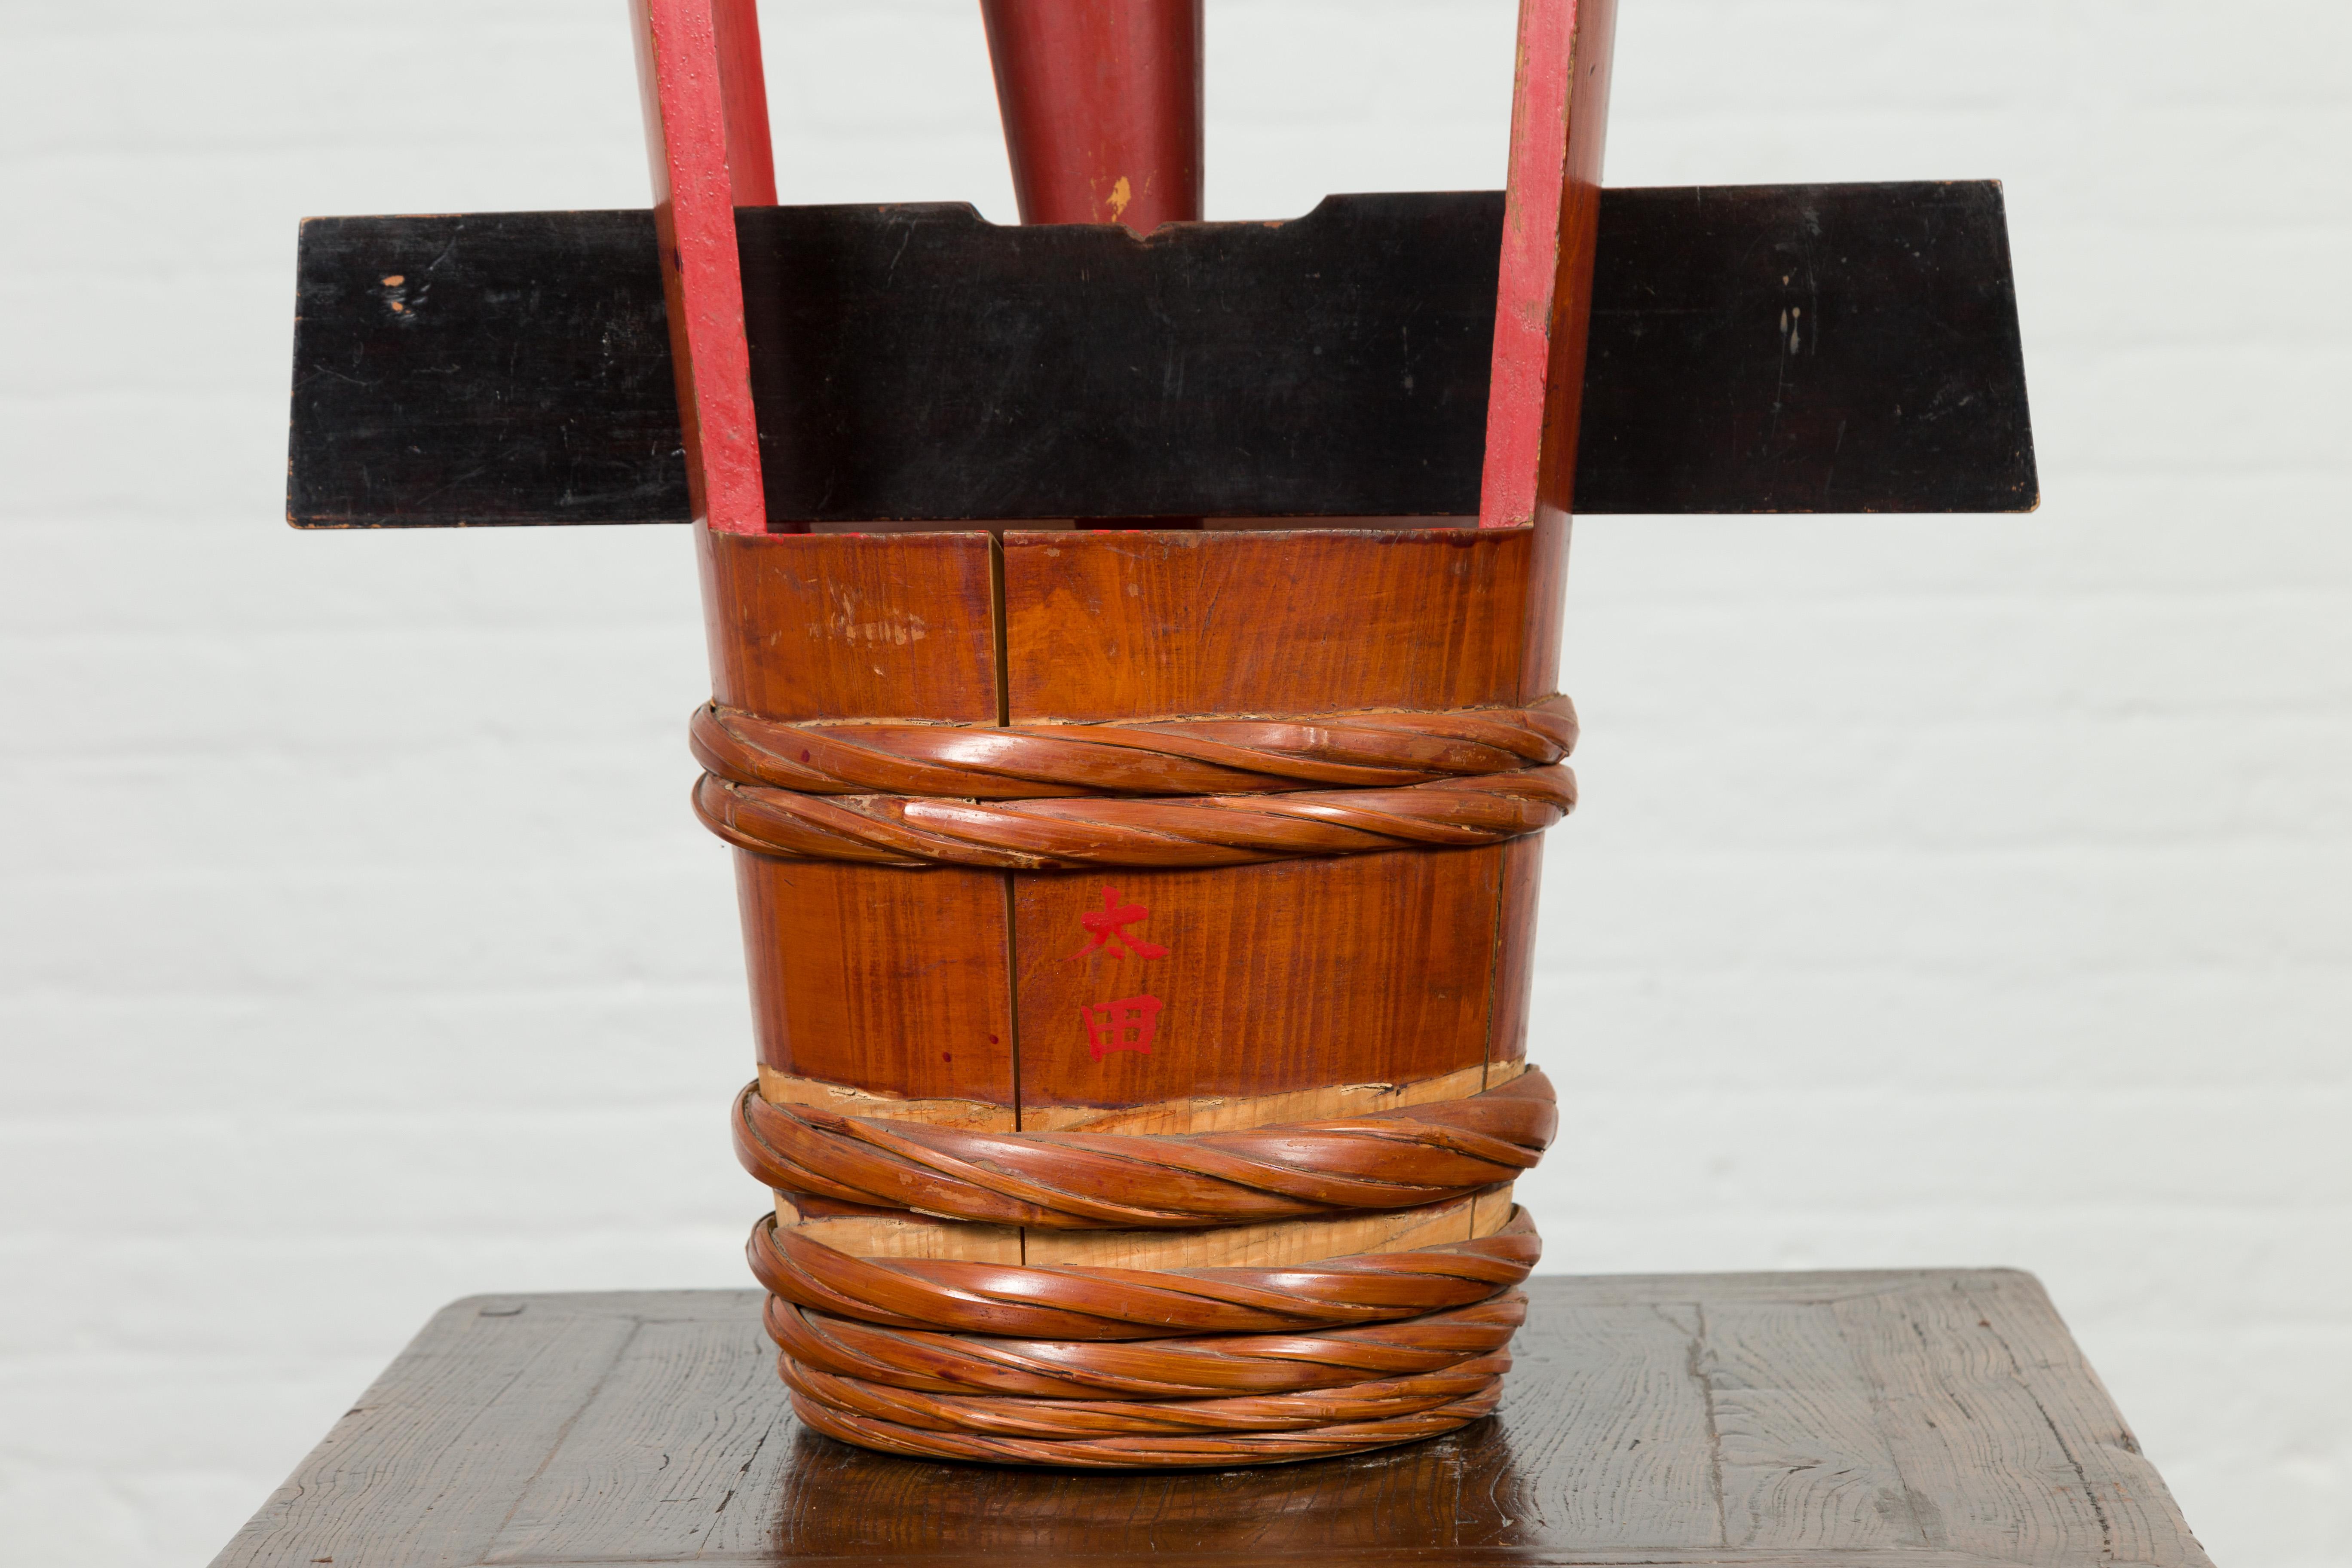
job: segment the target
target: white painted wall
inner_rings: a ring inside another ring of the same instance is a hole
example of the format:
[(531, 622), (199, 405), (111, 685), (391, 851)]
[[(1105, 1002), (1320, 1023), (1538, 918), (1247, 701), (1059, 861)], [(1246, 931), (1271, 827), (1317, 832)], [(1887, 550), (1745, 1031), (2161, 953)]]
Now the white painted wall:
[[(2007, 179), (2047, 505), (2031, 519), (1593, 520), (1579, 526), (1565, 683), (1585, 713), (1584, 807), (1551, 845), (1537, 1049), (1565, 1091), (1570, 1132), (1528, 1189), (1558, 1268), (1594, 1270), (2011, 1263), (2039, 1271), (2227, 1568), (2352, 1563), (2352, 1167), (2346, 1016), (2352, 1005), (2351, 306), (2352, 12), (2327, 0), (1625, 1), (1609, 173), (1614, 184), (1998, 175)], [(184, 1564), (212, 1552), (436, 1304), (471, 1290), (740, 1284), (739, 1237), (758, 1205), (719, 1130), (750, 1056), (725, 860), (686, 812), (683, 716), (706, 691), (686, 534), (673, 529), (297, 536), (279, 523), (295, 219), (304, 214), (641, 205), (646, 197), (629, 54), (618, 0), (0, 0), (0, 1554), (12, 1563)], [(1211, 0), (1211, 216), (1295, 214), (1325, 191), (1498, 184), (1511, 24), (1505, 0)], [(785, 200), (964, 197), (1012, 216), (971, 0), (770, 0), (766, 20)]]

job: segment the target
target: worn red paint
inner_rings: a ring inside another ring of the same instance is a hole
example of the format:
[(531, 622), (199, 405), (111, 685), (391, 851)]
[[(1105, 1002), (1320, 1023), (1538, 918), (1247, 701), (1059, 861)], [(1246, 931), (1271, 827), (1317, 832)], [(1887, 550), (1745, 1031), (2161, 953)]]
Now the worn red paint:
[(1064, 962), (1072, 962), (1109, 947), (1114, 942), (1136, 958), (1150, 960), (1167, 956), (1168, 948), (1139, 936), (1129, 935), (1125, 928), (1150, 919), (1150, 909), (1139, 903), (1122, 903), (1116, 889), (1107, 885), (1103, 889), (1103, 909), (1081, 914), (1080, 922), (1090, 935), (1086, 944)]
[(1141, 235), (1164, 223), (1202, 217), (1202, 0), (981, 0), (1021, 220), (1024, 223), (1122, 223)]
[(1520, 0), (1508, 175), (1480, 508), (1481, 527), (1519, 526), (1548, 517), (1564, 521), (1571, 507), (1613, 32), (1614, 0)]
[(1150, 1054), (1162, 1002), (1155, 995), (1142, 994), (1103, 1003), (1080, 1005), (1093, 1060), (1099, 1061), (1108, 1053), (1123, 1051)]
[(767, 527), (744, 321), (734, 207), (775, 205), (776, 192), (754, 0), (631, 0), (667, 304), (693, 510), (697, 519), (723, 532), (760, 533)]

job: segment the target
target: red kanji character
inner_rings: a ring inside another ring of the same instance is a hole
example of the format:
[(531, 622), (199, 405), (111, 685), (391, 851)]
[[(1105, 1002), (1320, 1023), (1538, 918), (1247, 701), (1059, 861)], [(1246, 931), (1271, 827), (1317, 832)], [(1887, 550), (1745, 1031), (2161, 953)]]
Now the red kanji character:
[(1104, 887), (1104, 909), (1081, 915), (1081, 925), (1090, 933), (1087, 943), (1064, 962), (1075, 961), (1115, 942), (1137, 958), (1150, 960), (1166, 956), (1169, 949), (1139, 936), (1129, 936), (1123, 928), (1150, 918), (1150, 910), (1139, 904), (1121, 904), (1115, 888)]
[(1093, 1058), (1099, 1062), (1108, 1052), (1129, 1051), (1150, 1054), (1162, 1002), (1157, 996), (1143, 994), (1100, 1004), (1082, 1005), (1081, 1011)]

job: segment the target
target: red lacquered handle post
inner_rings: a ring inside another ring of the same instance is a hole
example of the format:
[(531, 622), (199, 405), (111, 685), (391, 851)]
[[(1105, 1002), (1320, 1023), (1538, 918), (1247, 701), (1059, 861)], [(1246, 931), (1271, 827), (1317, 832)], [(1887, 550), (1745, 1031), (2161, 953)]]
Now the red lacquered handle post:
[(758, 534), (766, 529), (761, 459), (750, 377), (734, 207), (774, 205), (776, 193), (754, 0), (631, 0), (666, 298), (692, 506), (696, 518), (720, 531)]
[(1482, 527), (1522, 526), (1547, 513), (1566, 517), (1570, 505), (1590, 311), (1615, 0), (1521, 0), (1508, 174), (1480, 510)]
[(981, 0), (1021, 220), (1025, 224), (1118, 222), (1143, 235), (1170, 221), (1198, 221), (1202, 214), (1202, 0)]
[(1536, 702), (1556, 691), (1567, 554), (1591, 307), (1615, 0), (1520, 0), (1509, 163), (1479, 514), (1481, 528), (1534, 527), (1518, 693), (1521, 702)]

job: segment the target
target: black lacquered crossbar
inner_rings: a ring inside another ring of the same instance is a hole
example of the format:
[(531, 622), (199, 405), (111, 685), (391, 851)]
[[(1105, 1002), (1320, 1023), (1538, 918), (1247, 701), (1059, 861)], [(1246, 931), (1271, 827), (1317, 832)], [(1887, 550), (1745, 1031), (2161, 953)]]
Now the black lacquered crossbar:
[[(1128, 517), (1435, 516), (1475, 513), (1502, 203), (1499, 192), (1334, 196), (1289, 223), (1174, 225), (1140, 242), (1116, 226), (994, 226), (961, 204), (743, 209), (740, 242), (769, 513), (774, 522)], [(2031, 509), (2038, 495), (2000, 187), (1979, 183), (1622, 189), (1604, 194), (1576, 501), (1580, 512), (2006, 511)], [(302, 527), (683, 521), (688, 510), (661, 292), (648, 213), (580, 212), (310, 220), (302, 225), (289, 517)]]

